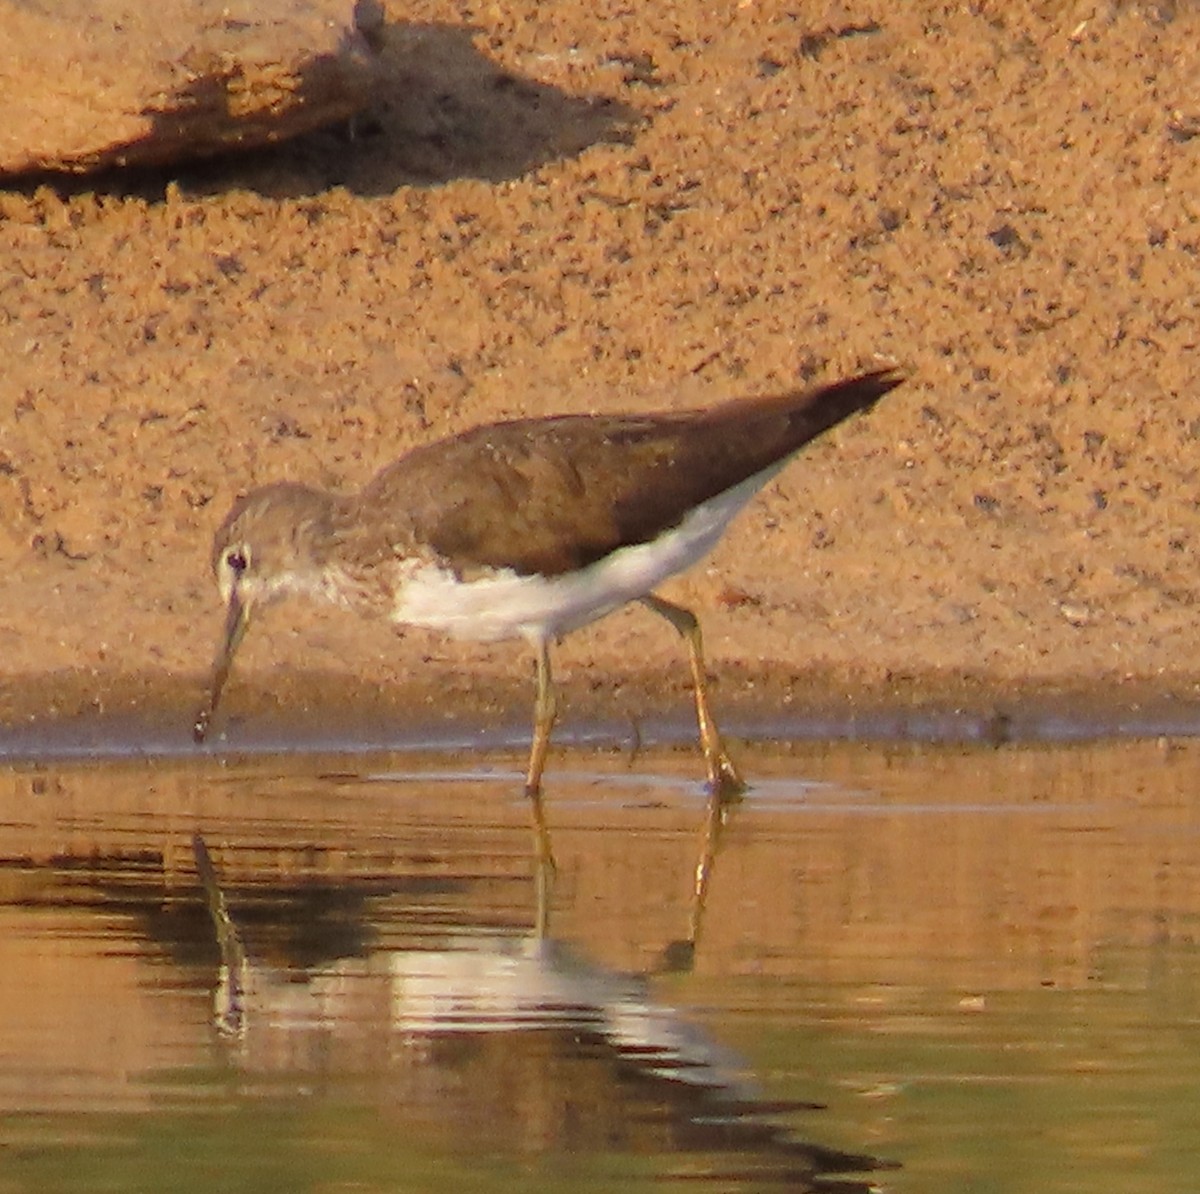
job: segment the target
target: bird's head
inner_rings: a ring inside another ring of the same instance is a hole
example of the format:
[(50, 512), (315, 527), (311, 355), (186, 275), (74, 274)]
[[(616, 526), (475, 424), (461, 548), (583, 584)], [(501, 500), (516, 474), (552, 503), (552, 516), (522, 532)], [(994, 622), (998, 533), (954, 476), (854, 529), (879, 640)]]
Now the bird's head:
[(192, 730), (197, 743), (204, 740), (239, 645), (255, 610), (289, 594), (319, 591), (322, 583), (321, 544), (328, 540), (334, 499), (322, 491), (285, 482), (255, 490), (237, 501), (214, 536), (212, 568), (226, 611), (225, 628), (214, 663), (208, 703), (199, 711)]

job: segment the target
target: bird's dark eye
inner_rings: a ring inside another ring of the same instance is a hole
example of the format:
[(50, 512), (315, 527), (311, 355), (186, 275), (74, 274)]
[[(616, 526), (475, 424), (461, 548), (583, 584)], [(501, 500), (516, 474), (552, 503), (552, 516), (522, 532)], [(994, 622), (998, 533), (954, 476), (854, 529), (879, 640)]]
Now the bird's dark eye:
[(225, 562), (228, 568), (236, 575), (242, 574), (248, 568), (248, 557), (244, 550), (239, 548), (235, 548), (228, 551), (225, 557)]

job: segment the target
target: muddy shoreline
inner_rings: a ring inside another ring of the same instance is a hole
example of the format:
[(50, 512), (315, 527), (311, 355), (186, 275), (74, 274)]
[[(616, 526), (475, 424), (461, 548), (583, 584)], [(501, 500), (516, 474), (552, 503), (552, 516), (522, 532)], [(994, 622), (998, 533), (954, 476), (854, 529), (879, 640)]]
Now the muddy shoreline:
[[(335, 129), (278, 149), (166, 174), (0, 191), (0, 564), (0, 724), (14, 742), (70, 726), (162, 726), (186, 736), (222, 619), (209, 573), (210, 537), (239, 492), (278, 478), (351, 489), (409, 447), (480, 422), (522, 414), (681, 407), (780, 390), (894, 363), (909, 383), (804, 455), (745, 511), (712, 558), (665, 593), (701, 614), (722, 715), (731, 725), (848, 724), (859, 707), (902, 722), (912, 709), (968, 709), (967, 719), (1046, 722), (1055, 706), (1107, 733), (1168, 723), (1190, 732), (1200, 665), (1195, 556), (1200, 534), (1200, 315), (1196, 305), (1200, 139), (1194, 132), (1200, 13), (1194, 6), (1087, 7), (1068, 20), (1044, 6), (879, 6), (854, 18), (769, 4), (659, 11), (533, 2), (496, 7), (423, 3), (390, 13), (384, 39), (390, 89), (353, 138)], [(281, 726), (299, 743), (318, 725), (527, 724), (530, 680), (519, 650), (456, 646), (284, 607), (252, 629), (229, 690), (226, 717)], [(564, 734), (581, 724), (688, 718), (687, 668), (672, 633), (622, 613), (563, 644)]]
[[(387, 689), (368, 689), (343, 675), (284, 672), (277, 675), (270, 689), (241, 685), (217, 720), (215, 737), (202, 748), (192, 742), (190, 728), (200, 699), (201, 681), (184, 688), (157, 676), (108, 676), (99, 688), (92, 677), (38, 676), (13, 684), (0, 729), (0, 758), (14, 761), (77, 757), (167, 757), (181, 759), (268, 753), (307, 754), (347, 751), (420, 752), (445, 759), (510, 751), (520, 757), (530, 734), (531, 678), (523, 673), (490, 677), (484, 685), (472, 671), (443, 672), (435, 685), (418, 682)], [(1200, 688), (1151, 682), (998, 687), (986, 678), (918, 682), (911, 677), (876, 686), (828, 688), (810, 678), (767, 684), (736, 667), (713, 683), (722, 727), (749, 757), (762, 742), (782, 749), (817, 740), (920, 746), (954, 744), (985, 747), (1143, 738), (1173, 739), (1194, 736), (1200, 721)], [(698, 749), (689, 691), (683, 686), (666, 693), (653, 676), (625, 675), (616, 683), (576, 674), (565, 678), (554, 749), (631, 752), (665, 745), (685, 751)]]

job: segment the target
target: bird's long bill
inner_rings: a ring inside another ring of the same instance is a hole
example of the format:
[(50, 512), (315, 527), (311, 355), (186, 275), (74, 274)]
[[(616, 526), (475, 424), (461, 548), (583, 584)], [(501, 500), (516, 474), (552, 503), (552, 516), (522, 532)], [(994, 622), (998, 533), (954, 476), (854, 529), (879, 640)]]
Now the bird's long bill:
[(209, 698), (205, 706), (200, 709), (193, 724), (193, 737), (198, 744), (204, 741), (230, 671), (235, 653), (249, 623), (249, 611), (247, 605), (240, 598), (235, 588), (230, 594), (224, 634), (214, 662)]

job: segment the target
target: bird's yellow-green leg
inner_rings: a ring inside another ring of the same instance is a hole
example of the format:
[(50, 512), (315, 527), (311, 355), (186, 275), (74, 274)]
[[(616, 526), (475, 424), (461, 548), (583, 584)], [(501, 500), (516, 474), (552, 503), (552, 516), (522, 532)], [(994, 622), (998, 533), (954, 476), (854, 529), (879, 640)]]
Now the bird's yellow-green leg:
[(708, 700), (706, 671), (703, 652), (702, 632), (697, 618), (690, 610), (667, 601), (653, 594), (641, 598), (643, 604), (667, 620), (688, 644), (700, 738), (705, 757), (711, 789), (721, 800), (732, 800), (745, 790), (746, 785), (724, 746)]

